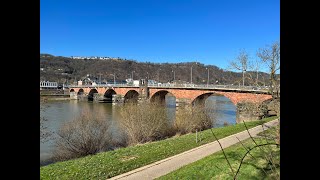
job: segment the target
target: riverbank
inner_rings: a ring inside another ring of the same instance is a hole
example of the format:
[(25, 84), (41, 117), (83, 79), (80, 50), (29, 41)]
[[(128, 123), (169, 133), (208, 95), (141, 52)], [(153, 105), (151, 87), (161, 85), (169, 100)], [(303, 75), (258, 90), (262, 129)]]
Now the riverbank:
[(62, 94), (40, 94), (40, 98), (44, 100), (51, 101), (51, 100), (53, 101), (66, 100), (70, 100), (70, 95)]
[[(143, 166), (169, 157), (216, 140), (212, 135), (210, 129), (201, 132), (201, 141), (196, 142), (196, 137), (195, 133), (170, 138), (160, 141), (143, 144), (119, 149), (112, 151), (105, 152), (94, 155), (67, 161), (54, 163), (46, 166), (40, 167), (40, 175), (41, 179), (103, 179), (115, 176), (132, 170)], [(244, 123), (218, 128), (212, 128), (218, 139), (246, 130), (245, 129)], [(249, 129), (250, 128), (257, 126), (269, 121), (276, 119), (278, 117), (272, 117), (257, 121), (253, 121), (246, 123)], [(199, 132), (198, 137), (199, 139)]]
[(46, 100), (58, 101), (61, 100), (70, 100), (69, 90), (68, 92), (68, 90), (58, 89), (43, 89), (41, 90), (40, 91), (40, 98)]
[[(179, 169), (161, 177), (156, 180), (179, 179), (234, 179), (231, 175), (231, 171), (223, 154), (223, 152), (217, 152), (193, 163), (184, 166)], [(278, 179), (280, 172), (280, 147), (270, 146), (262, 151), (258, 148), (251, 151), (250, 154), (246, 158), (240, 169), (237, 179)], [(236, 170), (239, 166), (241, 159), (247, 151), (243, 146), (253, 148), (255, 145), (251, 138), (246, 140), (242, 141), (242, 144), (238, 143), (229, 147), (224, 149), (227, 157), (232, 167)], [(272, 143), (276, 143), (275, 138), (280, 127), (278, 124), (276, 127), (272, 127), (269, 129), (258, 134), (259, 135), (264, 135), (259, 137), (255, 137), (256, 144)], [(268, 163), (265, 158), (265, 152), (269, 152), (272, 151), (273, 157), (272, 161), (273, 163), (273, 169), (269, 170)], [(268, 141), (262, 136), (264, 136), (274, 137)]]

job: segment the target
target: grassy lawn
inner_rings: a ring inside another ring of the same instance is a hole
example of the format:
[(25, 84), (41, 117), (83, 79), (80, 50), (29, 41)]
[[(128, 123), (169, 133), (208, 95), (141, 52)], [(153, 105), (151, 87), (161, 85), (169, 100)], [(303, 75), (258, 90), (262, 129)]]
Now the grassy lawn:
[[(257, 147), (249, 153), (253, 156), (252, 158), (249, 154), (244, 160), (238, 175), (237, 174), (237, 179), (280, 179), (279, 175), (280, 173), (280, 148), (277, 148), (277, 146), (262, 146), (263, 151)], [(159, 178), (159, 180), (174, 179), (233, 179), (230, 169), (226, 160), (223, 155), (222, 151), (221, 151), (185, 166), (177, 170)], [(226, 155), (232, 166), (235, 172), (239, 166), (240, 162), (246, 151), (243, 146), (239, 143), (236, 144), (225, 149)], [(263, 135), (275, 135), (276, 129), (280, 127), (278, 126), (269, 129), (261, 134), (261, 136), (255, 139), (258, 144), (262, 144), (267, 142), (265, 138), (262, 138)], [(273, 160), (273, 165), (271, 169), (267, 162), (263, 152), (267, 152), (272, 152)], [(252, 148), (255, 144), (250, 138), (242, 142), (247, 148), (250, 147)], [(276, 142), (273, 140), (268, 140), (268, 142)]]
[[(40, 178), (43, 179), (104, 179), (112, 177), (146, 165), (186, 151), (210, 142), (215, 141), (214, 137), (212, 135), (210, 130), (206, 130), (200, 133), (202, 141), (196, 143), (195, 138), (195, 133), (166, 139), (161, 141), (153, 142), (129, 147), (101, 153), (94, 155), (67, 161), (54, 163), (46, 166), (40, 167)], [(213, 129), (218, 139), (246, 130), (244, 124), (240, 123), (235, 125), (218, 128)], [(271, 117), (265, 119), (246, 123), (249, 128), (259, 125), (277, 118), (278, 117)]]

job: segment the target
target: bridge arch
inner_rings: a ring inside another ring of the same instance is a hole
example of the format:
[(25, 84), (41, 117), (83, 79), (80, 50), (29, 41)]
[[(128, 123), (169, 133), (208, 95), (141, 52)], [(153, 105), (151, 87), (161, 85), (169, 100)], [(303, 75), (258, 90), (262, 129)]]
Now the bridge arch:
[(70, 92), (75, 92), (75, 90), (74, 89), (70, 89), (69, 93)]
[(112, 102), (113, 95), (116, 94), (117, 94), (114, 89), (108, 89), (104, 94), (104, 98), (106, 102)]
[(223, 96), (230, 100), (234, 105), (236, 105), (234, 101), (226, 94), (214, 92), (206, 92), (204, 93), (199, 95), (192, 100), (191, 105), (194, 106), (200, 106), (198, 105), (204, 106), (205, 104), (206, 99), (212, 95), (219, 96)]
[[(97, 89), (91, 89), (88, 95), (88, 101), (93, 101), (94, 98), (94, 94), (98, 93)], [(80, 90), (79, 89), (79, 91), (80, 91)]]
[(194, 99), (191, 103), (192, 106), (200, 106), (198, 105), (204, 106), (205, 104), (205, 100), (210, 96), (216, 93), (212, 92), (208, 92), (210, 93), (205, 93), (200, 95), (195, 98)]
[(77, 94), (78, 95), (83, 95), (84, 94), (84, 90), (82, 88), (80, 89), (79, 90)]
[(166, 90), (161, 90), (159, 91), (158, 91), (151, 96), (150, 101), (151, 102), (157, 102), (161, 104), (165, 104), (165, 100), (167, 95), (174, 96), (175, 98), (175, 95), (170, 92)]
[(135, 90), (130, 90), (125, 94), (124, 99), (124, 103), (129, 103), (127, 102), (136, 103), (138, 102), (139, 93)]

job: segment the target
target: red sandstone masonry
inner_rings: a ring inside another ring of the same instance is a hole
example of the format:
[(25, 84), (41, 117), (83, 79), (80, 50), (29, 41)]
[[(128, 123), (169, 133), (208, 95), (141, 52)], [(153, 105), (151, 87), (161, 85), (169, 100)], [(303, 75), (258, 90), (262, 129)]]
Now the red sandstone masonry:
[(117, 87), (113, 88), (117, 94), (119, 94), (123, 96), (125, 96), (128, 91), (133, 90), (138, 92), (139, 94), (139, 88), (138, 87), (136, 88), (120, 88)]
[(115, 94), (119, 94), (125, 96), (126, 93), (131, 90), (135, 90), (135, 91), (139, 92), (139, 88), (120, 88), (116, 87), (114, 88), (104, 87), (94, 88), (85, 87), (81, 88), (71, 88), (77, 93), (78, 93), (80, 89), (83, 89), (85, 94), (89, 94), (89, 93), (92, 89), (96, 89), (97, 90), (99, 94), (105, 94), (106, 91), (110, 89), (112, 89), (117, 93)]
[[(179, 89), (158, 89), (150, 88), (150, 99), (156, 92), (161, 91), (167, 91), (179, 99), (189, 99), (193, 101), (199, 96), (206, 93), (214, 93), (222, 95), (230, 99), (235, 105), (240, 102), (243, 101), (247, 101), (256, 103), (258, 102), (262, 102), (266, 100), (270, 99), (273, 97), (271, 95), (261, 94), (244, 93), (234, 92), (228, 92), (204, 90)], [(118, 94), (125, 96), (128, 91), (133, 90), (137, 91), (139, 94), (139, 89), (138, 87), (126, 88), (121, 88), (117, 87), (111, 88), (107, 87), (93, 88), (86, 87), (82, 88), (71, 88), (77, 93), (78, 93), (80, 89), (83, 89), (85, 94), (89, 94), (89, 93), (91, 89), (95, 89), (97, 90), (99, 94), (104, 94), (108, 89), (112, 89)]]
[(271, 99), (272, 97), (271, 95), (261, 94), (244, 93), (234, 92), (211, 91), (209, 90), (195, 90), (175, 89), (150, 89), (150, 97), (151, 97), (157, 92), (162, 90), (163, 91), (167, 91), (173, 95), (177, 98), (186, 98), (191, 100), (191, 102), (193, 101), (199, 96), (206, 93), (214, 93), (222, 95), (230, 99), (235, 105), (239, 102), (243, 101), (256, 102), (254, 103), (261, 102), (262, 102), (268, 99)]

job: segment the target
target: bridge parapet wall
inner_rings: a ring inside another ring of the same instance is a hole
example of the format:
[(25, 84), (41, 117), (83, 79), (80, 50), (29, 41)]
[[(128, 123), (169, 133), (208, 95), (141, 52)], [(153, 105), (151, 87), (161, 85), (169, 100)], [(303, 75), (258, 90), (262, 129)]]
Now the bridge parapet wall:
[(126, 95), (128, 91), (133, 90), (137, 91), (139, 94), (140, 96), (139, 87), (126, 88), (122, 88), (116, 87), (114, 88), (112, 88), (116, 93), (117, 94), (124, 96)]

